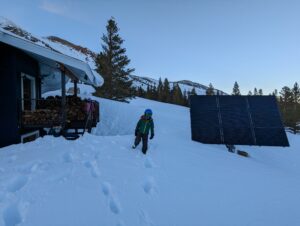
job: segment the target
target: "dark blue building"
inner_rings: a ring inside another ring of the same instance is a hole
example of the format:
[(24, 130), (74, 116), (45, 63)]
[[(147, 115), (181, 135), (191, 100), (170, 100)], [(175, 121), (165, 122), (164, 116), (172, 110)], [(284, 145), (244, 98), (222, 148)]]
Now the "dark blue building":
[(22, 123), (22, 113), (25, 111), (34, 111), (36, 108), (36, 100), (41, 98), (42, 78), (54, 72), (60, 72), (60, 77), (59, 79), (62, 92), (62, 110), (64, 102), (66, 77), (72, 79), (76, 85), (78, 81), (97, 86), (96, 77), (99, 75), (91, 69), (87, 63), (60, 53), (49, 48), (44, 47), (30, 41), (17, 37), (9, 32), (0, 30), (0, 147), (2, 147), (20, 142), (25, 138), (29, 136), (39, 136), (40, 127), (32, 128), (23, 128)]

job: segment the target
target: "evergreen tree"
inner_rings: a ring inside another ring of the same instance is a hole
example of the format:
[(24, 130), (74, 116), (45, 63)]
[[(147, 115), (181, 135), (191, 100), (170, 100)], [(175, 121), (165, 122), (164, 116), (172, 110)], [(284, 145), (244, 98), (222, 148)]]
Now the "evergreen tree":
[(252, 96), (253, 95), (251, 91), (249, 91), (248, 94), (248, 96)]
[(141, 97), (145, 97), (146, 92), (144, 90), (141, 86), (138, 88), (137, 95), (137, 96)]
[(152, 94), (152, 99), (154, 100), (158, 100), (158, 94), (157, 89), (155, 85), (153, 85), (151, 90)]
[(184, 103), (183, 104), (184, 106), (188, 106), (189, 102), (188, 93), (185, 89), (183, 93)]
[(189, 91), (189, 96), (192, 95), (197, 95), (195, 88), (194, 86), (190, 92)]
[(259, 89), (258, 93), (261, 97), (263, 94), (263, 90), (261, 89)]
[(163, 84), (162, 97), (162, 101), (165, 102), (169, 102), (170, 100), (170, 86), (169, 82), (167, 78), (166, 77)]
[(236, 82), (235, 81), (232, 93), (232, 95), (241, 95), (238, 83)]
[(147, 88), (145, 96), (146, 99), (152, 99), (151, 88), (149, 84), (147, 87)]
[(299, 103), (300, 101), (300, 90), (299, 86), (297, 82), (296, 81), (292, 89), (293, 101), (295, 103)]
[(256, 86), (254, 89), (253, 95), (256, 96), (258, 95), (258, 92)]
[(162, 80), (160, 77), (159, 80), (157, 88), (157, 99), (160, 101), (164, 100), (163, 99), (163, 85)]
[(278, 92), (276, 88), (272, 93), (273, 96), (277, 97), (278, 96)]
[(122, 47), (124, 40), (118, 35), (119, 29), (114, 18), (109, 19), (106, 27), (107, 33), (102, 35), (102, 39), (103, 43), (102, 48), (103, 49), (97, 57), (96, 61), (97, 69), (98, 73), (100, 73), (104, 79), (104, 83), (102, 87), (96, 89), (96, 95), (115, 100), (122, 101), (126, 101), (127, 98), (131, 98), (133, 96), (131, 86), (133, 82), (129, 79), (129, 75), (135, 70), (127, 67), (130, 61), (126, 55), (126, 49)]
[[(295, 102), (297, 94), (298, 87), (298, 84), (294, 84), (294, 86), (292, 89), (286, 86), (281, 89), (280, 94), (280, 100), (279, 104), (283, 118), (284, 124), (290, 131), (294, 133), (298, 133), (300, 130), (299, 126), (300, 116), (300, 108), (299, 103)], [(296, 92), (296, 97), (295, 95)]]
[(184, 101), (183, 100), (183, 96), (180, 86), (179, 87), (178, 83), (174, 83), (173, 88), (171, 93), (172, 93), (171, 97), (172, 99), (172, 103), (180, 105), (183, 105)]
[(214, 88), (212, 84), (210, 82), (209, 86), (206, 91), (206, 95), (215, 95)]
[(292, 91), (289, 87), (285, 86), (284, 86), (280, 92), (281, 102), (285, 103), (289, 103), (293, 102), (293, 95)]

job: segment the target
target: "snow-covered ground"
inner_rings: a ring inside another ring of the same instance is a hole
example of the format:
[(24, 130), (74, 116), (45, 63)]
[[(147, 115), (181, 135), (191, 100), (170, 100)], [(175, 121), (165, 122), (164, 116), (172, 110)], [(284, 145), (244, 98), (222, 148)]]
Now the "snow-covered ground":
[[(226, 225), (231, 226), (267, 226), (291, 226), (300, 225), (300, 151), (300, 136), (289, 135), (290, 148), (257, 147), (238, 147), (250, 153), (250, 159), (227, 152), (223, 145), (206, 145), (191, 141), (189, 113), (188, 108), (137, 98), (129, 104), (100, 99), (101, 113), (101, 120), (93, 135), (87, 134), (75, 141), (68, 141), (62, 138), (47, 136), (30, 143), (14, 145), (0, 149), (0, 226), (7, 226), (86, 226), (138, 226), (149, 225), (172, 226)], [(154, 111), (155, 137), (150, 142), (150, 149), (145, 157), (139, 149), (134, 150), (130, 149), (134, 138), (133, 133), (135, 124), (145, 108), (150, 108)], [(90, 97), (87, 92), (82, 91), (84, 97)]]

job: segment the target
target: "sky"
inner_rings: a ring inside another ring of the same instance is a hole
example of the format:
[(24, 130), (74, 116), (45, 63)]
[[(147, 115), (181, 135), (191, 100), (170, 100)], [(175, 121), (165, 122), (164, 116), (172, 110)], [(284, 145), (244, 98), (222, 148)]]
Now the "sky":
[(237, 81), (243, 94), (247, 94), (249, 90), (258, 89), (263, 89), (265, 95), (276, 89), (280, 90), (284, 85), (291, 86), (296, 82), (300, 83), (300, 1), (296, 0), (97, 0), (0, 0), (0, 15), (12, 21), (26, 30), (37, 36), (46, 36), (55, 35), (91, 49), (97, 52), (101, 52), (101, 37), (105, 30), (107, 20), (111, 17), (115, 18), (120, 29), (120, 35), (125, 40), (124, 45), (131, 60), (130, 67), (135, 68), (134, 74), (153, 78), (166, 77), (171, 81), (184, 80), (189, 80), (206, 85), (212, 83), (215, 88), (231, 93), (235, 81)]

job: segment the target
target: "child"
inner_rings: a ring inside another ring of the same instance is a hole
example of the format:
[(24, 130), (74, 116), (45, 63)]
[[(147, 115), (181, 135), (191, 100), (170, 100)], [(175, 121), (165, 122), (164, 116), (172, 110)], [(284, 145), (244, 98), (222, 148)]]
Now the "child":
[(137, 124), (135, 131), (135, 136), (136, 136), (134, 144), (132, 147), (134, 149), (138, 146), (141, 140), (142, 140), (142, 145), (143, 143), (142, 150), (143, 154), (146, 154), (148, 147), (148, 137), (149, 131), (150, 129), (151, 133), (150, 139), (153, 139), (154, 135), (154, 125), (152, 117), (152, 113), (151, 109), (146, 109), (143, 116), (141, 116), (141, 117)]

